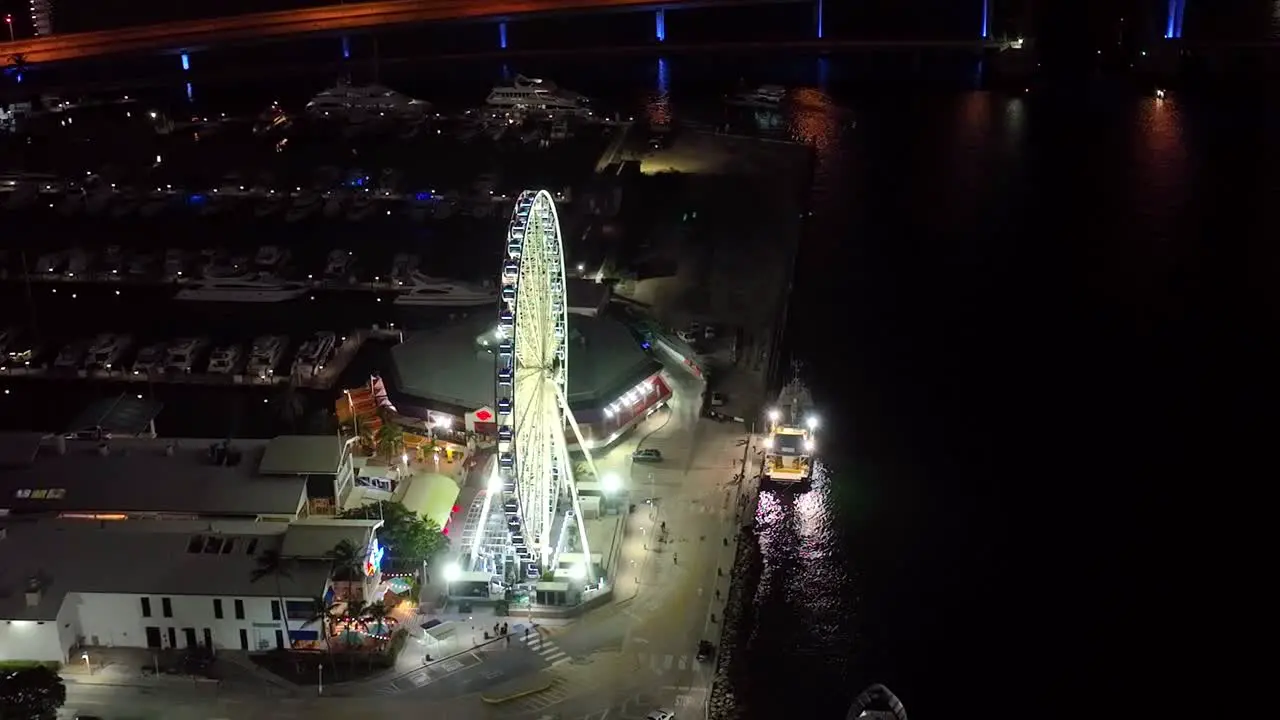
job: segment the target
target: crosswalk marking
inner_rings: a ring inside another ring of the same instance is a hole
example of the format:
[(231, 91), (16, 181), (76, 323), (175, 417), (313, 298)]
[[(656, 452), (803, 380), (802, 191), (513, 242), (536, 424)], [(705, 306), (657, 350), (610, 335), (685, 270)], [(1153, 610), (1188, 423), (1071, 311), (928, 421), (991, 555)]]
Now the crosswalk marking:
[(532, 651), (540, 656), (554, 667), (572, 660), (572, 658), (552, 640), (538, 632), (528, 635), (516, 636)]
[(671, 671), (685, 671), (693, 667), (693, 662), (689, 655), (682, 655), (651, 653), (636, 653), (637, 666), (643, 667), (647, 666), (654, 674), (661, 675)]

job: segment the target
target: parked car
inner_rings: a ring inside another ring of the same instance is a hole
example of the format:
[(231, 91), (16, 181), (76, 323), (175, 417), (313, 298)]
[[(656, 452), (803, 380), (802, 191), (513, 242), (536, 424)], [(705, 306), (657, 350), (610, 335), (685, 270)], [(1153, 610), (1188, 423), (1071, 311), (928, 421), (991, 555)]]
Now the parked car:
[(699, 641), (696, 659), (699, 662), (708, 662), (714, 657), (715, 649), (711, 642), (705, 640)]
[(638, 449), (632, 453), (632, 460), (636, 462), (660, 462), (663, 456), (659, 450), (652, 448), (646, 449)]

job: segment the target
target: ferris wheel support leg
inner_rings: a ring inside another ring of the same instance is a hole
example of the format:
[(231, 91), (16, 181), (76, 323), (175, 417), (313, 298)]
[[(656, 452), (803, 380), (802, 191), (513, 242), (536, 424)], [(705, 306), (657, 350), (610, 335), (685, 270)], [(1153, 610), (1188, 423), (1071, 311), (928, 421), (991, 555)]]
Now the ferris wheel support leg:
[[(576, 480), (570, 464), (566, 468), (566, 475), (568, 479), (571, 501), (576, 520), (583, 553), (587, 560), (585, 564), (589, 583), (594, 584), (596, 579), (594, 564), (591, 560), (591, 553), (585, 527), (585, 522), (581, 509)], [(561, 387), (558, 382), (554, 384), (560, 402), (565, 411), (565, 415), (581, 449), (588, 466), (594, 476), (598, 477), (595, 466), (582, 434)], [(567, 462), (567, 448), (565, 452)]]
[(468, 571), (474, 571), (480, 547), (487, 529), (493, 496), (494, 480), (498, 478), (497, 464), (494, 463), (491, 478), (486, 489), (479, 520), (479, 524), (469, 550), (469, 562)]

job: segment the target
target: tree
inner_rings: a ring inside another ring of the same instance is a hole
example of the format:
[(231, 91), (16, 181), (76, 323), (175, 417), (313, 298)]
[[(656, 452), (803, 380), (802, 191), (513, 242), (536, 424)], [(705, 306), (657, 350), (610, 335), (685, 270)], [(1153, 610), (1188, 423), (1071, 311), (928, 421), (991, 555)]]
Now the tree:
[(326, 652), (329, 658), (330, 667), (336, 672), (331, 641), (334, 625), (340, 616), (337, 611), (338, 605), (326, 603), (323, 598), (316, 597), (312, 599), (311, 617), (303, 625), (303, 627), (319, 624), (320, 634), (323, 639)]
[(26, 54), (22, 53), (17, 53), (8, 56), (7, 61), (6, 75), (12, 77), (16, 83), (21, 83), (23, 76), (29, 69), (29, 62)]
[(331, 564), (331, 578), (335, 580), (349, 581), (354, 577), (358, 577), (361, 569), (361, 563), (364, 558), (364, 551), (349, 539), (343, 539), (330, 550), (325, 553)]
[(384, 420), (376, 432), (375, 441), (377, 452), (385, 457), (389, 465), (393, 463), (393, 458), (401, 453), (403, 445), (403, 429), (398, 425)]
[(60, 676), (48, 667), (38, 666), (15, 671), (0, 671), (0, 718), (19, 720), (55, 720), (58, 710), (66, 701), (66, 688)]
[[(383, 639), (388, 619), (392, 617), (392, 611), (381, 600), (365, 606), (363, 615), (365, 622), (377, 628), (376, 642), (379, 650), (384, 649), (386, 641)], [(370, 653), (370, 667), (373, 661), (373, 657)]]
[(281, 579), (290, 577), (289, 567), (286, 560), (281, 556), (279, 550), (269, 549), (259, 554), (256, 558), (256, 567), (251, 571), (250, 580), (255, 583), (263, 578), (270, 577), (274, 579), (282, 618), (284, 623), (285, 635), (292, 650), (294, 645), (292, 637), (288, 631), (288, 609), (283, 596)]
[(434, 521), (420, 517), (401, 503), (392, 501), (373, 503), (342, 512), (340, 518), (380, 518), (385, 522), (379, 532), (379, 539), (390, 557), (394, 559), (403, 567), (415, 567), (429, 561), (448, 548), (448, 538)]

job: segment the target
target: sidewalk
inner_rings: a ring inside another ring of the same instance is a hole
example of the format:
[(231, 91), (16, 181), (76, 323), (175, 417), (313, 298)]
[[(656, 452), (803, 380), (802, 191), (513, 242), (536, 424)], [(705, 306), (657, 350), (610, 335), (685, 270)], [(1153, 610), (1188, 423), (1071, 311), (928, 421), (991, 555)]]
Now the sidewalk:
[(140, 648), (106, 648), (90, 647), (75, 651), (78, 656), (88, 655), (88, 662), (75, 662), (64, 665), (59, 674), (67, 684), (192, 690), (201, 693), (283, 694), (293, 692), (296, 688), (290, 683), (254, 665), (245, 653), (236, 651), (219, 651), (207, 677), (186, 675), (176, 671), (174, 664), (176, 654), (172, 651), (156, 651)]

